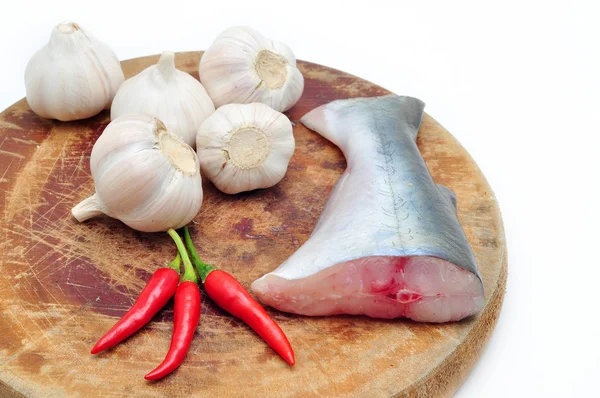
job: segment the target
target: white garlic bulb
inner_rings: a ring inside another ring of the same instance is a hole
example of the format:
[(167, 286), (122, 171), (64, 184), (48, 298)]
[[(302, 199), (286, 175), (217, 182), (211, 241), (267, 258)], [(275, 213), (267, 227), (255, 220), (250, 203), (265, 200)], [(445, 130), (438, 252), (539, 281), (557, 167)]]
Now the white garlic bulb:
[(175, 68), (175, 54), (171, 52), (163, 52), (157, 64), (147, 68), (121, 85), (114, 99), (111, 109), (111, 118), (115, 119), (127, 113), (142, 113), (156, 117), (164, 123), (169, 130), (179, 135), (189, 145), (195, 148), (195, 140), (197, 131), (204, 120), (215, 111), (215, 107), (202, 84), (189, 74)]
[(292, 125), (286, 116), (261, 103), (246, 104), (231, 104), (220, 107), (202, 124), (197, 136), (197, 150), (203, 175), (213, 182), (218, 189), (225, 193), (232, 194), (260, 188), (267, 188), (276, 184), (284, 177), (289, 162), (295, 148)]
[(80, 203), (72, 209), (73, 216), (81, 222), (103, 213), (109, 216), (120, 220), (132, 228), (145, 232), (163, 231), (183, 227), (195, 217), (201, 208), (203, 193), (198, 158), (194, 151), (178, 136), (166, 129), (165, 125), (157, 119), (143, 114), (129, 114), (116, 119), (109, 124), (96, 142), (91, 153), (90, 164), (91, 173), (95, 183), (95, 194)]
[(282, 112), (290, 108), (299, 100), (304, 88), (304, 78), (296, 66), (296, 59), (290, 48), (282, 43), (265, 38), (259, 33), (251, 28), (238, 26), (229, 28), (218, 36), (213, 44), (206, 50), (201, 59), (199, 69), (200, 79), (213, 101), (217, 107), (231, 103), (263, 103), (278, 111)]
[(105, 109), (109, 109), (117, 90), (124, 80), (124, 75), (119, 61), (115, 53), (106, 45), (96, 39), (74, 22), (62, 22), (52, 32), (48, 44), (43, 47), (30, 59), (25, 72), (26, 96), (30, 108), (40, 117), (68, 121), (83, 119), (94, 116)]

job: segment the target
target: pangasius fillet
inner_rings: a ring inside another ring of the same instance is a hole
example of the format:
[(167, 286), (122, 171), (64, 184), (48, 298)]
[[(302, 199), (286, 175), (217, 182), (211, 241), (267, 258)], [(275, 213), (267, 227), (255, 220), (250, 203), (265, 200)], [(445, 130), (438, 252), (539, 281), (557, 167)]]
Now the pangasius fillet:
[(389, 96), (334, 101), (315, 109), (304, 116), (301, 122), (339, 147), (343, 151), (348, 166), (337, 182), (309, 239), (279, 267), (253, 283), (252, 288), (261, 301), (280, 310), (305, 315), (361, 314), (381, 318), (407, 317), (417, 321), (436, 322), (456, 321), (476, 313), (484, 306), (484, 295), (482, 282), (472, 250), (456, 216), (456, 196), (450, 189), (434, 182), (418, 149), (416, 139), (425, 105), (417, 98)]

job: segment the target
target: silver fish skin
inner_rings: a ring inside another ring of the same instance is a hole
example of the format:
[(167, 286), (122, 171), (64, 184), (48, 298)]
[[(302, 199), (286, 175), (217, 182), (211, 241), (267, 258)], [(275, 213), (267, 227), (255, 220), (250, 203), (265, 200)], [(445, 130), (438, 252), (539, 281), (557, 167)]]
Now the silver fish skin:
[[(483, 285), (472, 250), (456, 216), (456, 196), (449, 188), (435, 183), (417, 147), (416, 140), (424, 109), (424, 103), (416, 98), (390, 95), (381, 97), (338, 100), (317, 108), (305, 115), (300, 121), (339, 147), (347, 159), (347, 168), (337, 182), (309, 239), (277, 269), (254, 282), (252, 288), (262, 301), (284, 310), (311, 315), (328, 315), (327, 311), (334, 313), (362, 313), (379, 317), (378, 311), (332, 307), (322, 313), (307, 306), (296, 308), (287, 301), (285, 285), (274, 288), (268, 284), (278, 277), (286, 281), (299, 281), (320, 274), (325, 276), (330, 268), (340, 264), (350, 264), (362, 258), (379, 259), (424, 257), (444, 260), (442, 268), (455, 266), (473, 275), (464, 275), (466, 282), (458, 282), (464, 289), (456, 294), (473, 294), (478, 297), (468, 310), (457, 310), (446, 319), (410, 314), (416, 310), (388, 311), (381, 317), (407, 316), (414, 319), (434, 322), (459, 319), (477, 311), (483, 304)], [(420, 296), (427, 281), (414, 283), (410, 290), (402, 289), (404, 299), (406, 294)], [(308, 292), (318, 299), (327, 292), (311, 292), (309, 287)], [(359, 295), (365, 293), (364, 281), (360, 281)], [(403, 306), (410, 302), (396, 296)], [(443, 275), (437, 285), (445, 283)], [(463, 278), (452, 269), (452, 275)], [(427, 276), (427, 270), (420, 273)]]

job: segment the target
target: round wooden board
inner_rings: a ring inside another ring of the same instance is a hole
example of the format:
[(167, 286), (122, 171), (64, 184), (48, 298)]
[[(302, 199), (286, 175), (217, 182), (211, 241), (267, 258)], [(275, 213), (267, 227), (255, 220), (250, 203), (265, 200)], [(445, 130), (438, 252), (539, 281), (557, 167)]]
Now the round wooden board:
[[(106, 216), (79, 225), (70, 215), (70, 208), (94, 192), (88, 163), (92, 145), (110, 120), (108, 111), (88, 120), (66, 123), (39, 119), (23, 99), (0, 114), (0, 215), (2, 222), (0, 245), (0, 396), (165, 397), (188, 396), (449, 396), (457, 389), (479, 357), (499, 316), (506, 283), (506, 247), (500, 212), (491, 189), (472, 158), (444, 128), (426, 114), (418, 136), (419, 147), (436, 182), (449, 186), (457, 195), (460, 221), (476, 255), (485, 286), (486, 306), (479, 315), (461, 322), (437, 325), (400, 320), (391, 321), (352, 316), (310, 318), (268, 310), (286, 332), (295, 349), (297, 364), (292, 368), (285, 364), (251, 329), (220, 310), (203, 295), (201, 322), (183, 366), (161, 382), (147, 383), (142, 377), (160, 363), (168, 348), (172, 329), (172, 304), (139, 333), (112, 350), (96, 356), (88, 354), (95, 341), (129, 308), (153, 271), (175, 255), (175, 247), (166, 233), (149, 234), (137, 232)], [(332, 188), (346, 165), (339, 149), (297, 122), (310, 109), (335, 99), (387, 94), (386, 90), (348, 74), (301, 60), (298, 65), (305, 77), (305, 92), (298, 104), (286, 113), (295, 124), (296, 150), (284, 180), (270, 189), (230, 196), (221, 193), (205, 180), (204, 204), (191, 230), (202, 257), (235, 275), (246, 286), (281, 263), (308, 239)], [(177, 54), (177, 66), (196, 77), (201, 52)], [(126, 78), (157, 62), (158, 55), (122, 62)]]

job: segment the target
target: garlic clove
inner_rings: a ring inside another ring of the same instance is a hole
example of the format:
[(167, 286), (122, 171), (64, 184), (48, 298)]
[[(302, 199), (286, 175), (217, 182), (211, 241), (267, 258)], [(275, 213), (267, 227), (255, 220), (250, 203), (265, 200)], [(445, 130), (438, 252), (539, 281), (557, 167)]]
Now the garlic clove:
[(219, 35), (214, 42), (206, 51), (201, 59), (199, 69), (200, 78), (217, 108), (228, 103), (251, 103), (258, 102), (266, 104), (278, 111), (282, 112), (292, 107), (299, 99), (303, 91), (304, 85), (303, 76), (296, 66), (296, 59), (290, 48), (281, 42), (269, 40), (253, 29), (246, 27), (236, 26), (228, 29)]
[(189, 74), (175, 68), (175, 55), (172, 51), (163, 52), (157, 64), (147, 68), (135, 76), (127, 80), (119, 89), (114, 99), (111, 110), (111, 118), (115, 119), (129, 113), (141, 113), (156, 117), (164, 123), (168, 129), (181, 136), (188, 145), (195, 147), (195, 139), (197, 131), (204, 120), (214, 112), (215, 108), (208, 94), (202, 84)]
[(123, 83), (124, 77), (119, 60), (113, 51), (74, 22), (63, 22), (52, 31), (49, 42), (34, 54), (27, 65), (25, 73), (26, 97), (30, 108), (40, 117), (65, 121), (84, 119), (95, 115), (110, 106), (119, 86)]
[(201, 208), (203, 195), (199, 161), (195, 152), (177, 135), (169, 131), (161, 121), (148, 115), (140, 114), (128, 114), (112, 121), (95, 143), (90, 160), (90, 167), (96, 190), (95, 194), (73, 208), (72, 215), (81, 222), (103, 213), (120, 220), (132, 228), (145, 232), (165, 231), (171, 228), (180, 228), (187, 224), (194, 218)]
[(268, 188), (278, 183), (285, 175), (289, 161), (294, 151), (295, 145), (292, 126), (286, 116), (261, 103), (251, 104), (231, 104), (220, 107), (202, 125), (197, 136), (197, 150), (203, 175), (213, 182), (217, 188), (223, 192), (232, 194), (260, 188)]

